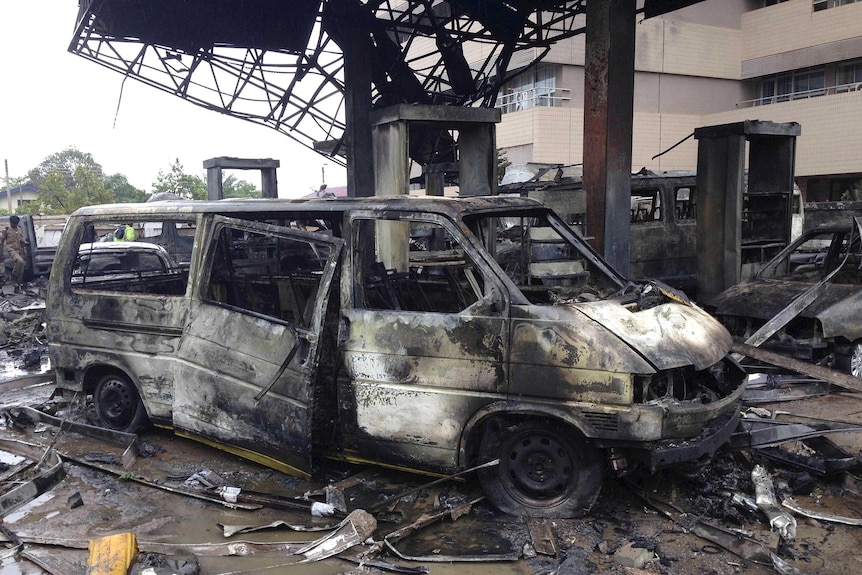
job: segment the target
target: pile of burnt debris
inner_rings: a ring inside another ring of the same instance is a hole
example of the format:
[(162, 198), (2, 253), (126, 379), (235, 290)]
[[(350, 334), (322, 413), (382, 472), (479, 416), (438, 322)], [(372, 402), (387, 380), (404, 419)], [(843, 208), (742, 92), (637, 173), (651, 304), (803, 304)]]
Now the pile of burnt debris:
[(0, 286), (0, 360), (7, 370), (20, 370), (25, 371), (38, 369), (45, 359), (47, 349), (44, 324), (45, 301), (40, 295), (40, 289), (44, 287), (45, 279), (40, 277), (39, 281), (28, 285), (23, 291), (15, 293), (11, 283)]
[[(511, 561), (534, 573), (661, 573), (667, 575), (695, 573), (834, 573), (822, 565), (842, 559), (829, 557), (830, 538), (847, 537), (856, 548), (862, 535), (838, 532), (862, 527), (862, 514), (854, 511), (853, 501), (862, 509), (862, 459), (826, 437), (832, 433), (859, 434), (862, 424), (796, 415), (774, 408), (781, 403), (745, 406), (740, 426), (725, 447), (710, 460), (653, 473), (639, 472), (607, 482), (594, 510), (585, 518), (567, 520), (513, 517), (501, 514), (486, 504), (475, 482), (450, 476), (429, 481), (410, 474), (333, 463), (318, 484), (284, 478), (277, 489), (256, 489), (255, 470), (239, 472), (223, 469), (197, 468), (190, 454), (179, 471), (159, 476), (152, 463), (183, 447), (174, 437), (154, 430), (139, 436), (88, 425), (76, 406), (44, 394), (30, 393), (31, 403), (4, 400), (0, 419), (4, 432), (0, 450), (19, 455), (20, 461), (1, 470), (0, 512), (5, 516), (42, 494), (59, 488), (66, 476), (86, 477), (85, 483), (103, 487), (108, 476), (111, 488), (130, 498), (135, 490), (152, 490), (232, 512), (218, 523), (224, 542), (174, 543), (130, 530), (78, 539), (40, 536), (37, 523), (18, 530), (7, 522), (1, 529), (8, 548), (1, 556), (27, 559), (50, 573), (63, 573), (70, 563), (58, 564), (62, 549), (85, 553), (89, 573), (203, 573), (202, 562), (217, 557), (279, 557), (282, 566), (323, 561), (320, 573), (422, 573), (468, 562), (478, 574)], [(788, 377), (753, 378), (752, 390), (771, 399), (800, 392), (792, 386), (815, 384)], [(36, 381), (31, 377), (4, 382), (3, 393), (26, 393)], [(65, 498), (67, 511), (95, 503), (76, 491)], [(858, 401), (854, 394), (818, 395), (822, 399)], [(301, 535), (301, 541), (289, 535), (272, 541), (275, 530)], [(277, 514), (278, 519), (258, 521), (264, 509)], [(257, 511), (237, 525), (236, 512)], [(485, 571), (476, 563), (492, 563)]]
[[(281, 518), (267, 522), (219, 523), (222, 543), (172, 543), (119, 527), (90, 531), (85, 538), (46, 536), (29, 524), (19, 531), (7, 524), (0, 528), (7, 551), (0, 552), (0, 560), (27, 560), (50, 574), (85, 568), (88, 573), (200, 573), (207, 558), (279, 556), (280, 566), (323, 561), (329, 573), (428, 573), (429, 566), (513, 562), (534, 573), (567, 575), (593, 573), (779, 573), (786, 575), (841, 572), (843, 557), (830, 549), (862, 548), (862, 490), (862, 458), (856, 444), (861, 445), (860, 394), (821, 379), (772, 371), (749, 376), (741, 420), (729, 442), (712, 459), (652, 473), (638, 472), (608, 481), (593, 511), (583, 519), (557, 520), (505, 516), (488, 505), (471, 477), (474, 470), (430, 481), (398, 472), (331, 463), (317, 484), (282, 478), (277, 489), (259, 489), (260, 467), (237, 472), (194, 467), (194, 458), (184, 458), (189, 468), (163, 475), (150, 463), (186, 444), (155, 429), (140, 436), (98, 428), (90, 405), (50, 397), (51, 372), (0, 381), (0, 451), (14, 455), (14, 464), (0, 457), (0, 512), (4, 518), (46, 493), (59, 490), (70, 476), (132, 496), (132, 488), (170, 493), (182, 499), (235, 512), (270, 510)], [(0, 307), (0, 352), (5, 366), (27, 371), (44, 363), (44, 304), (35, 285), (21, 294), (4, 289)], [(95, 504), (72, 487), (61, 512)], [(253, 534), (281, 530), (302, 536), (246, 540)], [(83, 558), (59, 559), (64, 551), (77, 551)], [(851, 438), (839, 444), (829, 437)], [(209, 458), (209, 465), (217, 466), (222, 460)]]

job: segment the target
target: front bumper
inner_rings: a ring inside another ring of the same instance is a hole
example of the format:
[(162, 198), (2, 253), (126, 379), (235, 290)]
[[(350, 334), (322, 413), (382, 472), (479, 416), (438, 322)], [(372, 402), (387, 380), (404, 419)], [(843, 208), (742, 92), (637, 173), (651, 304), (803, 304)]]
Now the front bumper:
[(641, 457), (634, 457), (648, 465), (651, 471), (676, 464), (695, 461), (705, 456), (711, 457), (720, 448), (728, 442), (738, 425), (740, 414), (739, 404), (723, 416), (716, 419), (696, 437), (683, 440), (671, 440), (652, 443), (646, 450), (641, 452)]

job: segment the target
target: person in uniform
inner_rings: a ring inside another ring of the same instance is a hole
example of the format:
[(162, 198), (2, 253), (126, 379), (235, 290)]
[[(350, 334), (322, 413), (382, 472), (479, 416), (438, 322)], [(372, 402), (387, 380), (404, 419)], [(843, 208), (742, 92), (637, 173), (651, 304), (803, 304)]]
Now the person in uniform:
[(0, 235), (0, 255), (5, 247), (14, 263), (12, 275), (15, 283), (15, 293), (19, 292), (23, 287), (23, 279), (25, 264), (25, 252), (27, 243), (23, 235), (23, 231), (19, 226), (20, 218), (13, 214), (9, 219), (9, 226)]

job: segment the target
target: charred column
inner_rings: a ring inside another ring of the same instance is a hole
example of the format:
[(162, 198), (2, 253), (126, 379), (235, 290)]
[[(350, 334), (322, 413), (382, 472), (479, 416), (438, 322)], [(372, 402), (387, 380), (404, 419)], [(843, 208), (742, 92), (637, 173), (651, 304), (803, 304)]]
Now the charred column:
[(593, 238), (592, 245), (625, 277), (629, 272), (629, 229), (630, 223), (632, 136), (634, 76), (635, 0), (591, 0), (587, 5), (584, 117), (584, 185), (587, 203), (586, 233)]

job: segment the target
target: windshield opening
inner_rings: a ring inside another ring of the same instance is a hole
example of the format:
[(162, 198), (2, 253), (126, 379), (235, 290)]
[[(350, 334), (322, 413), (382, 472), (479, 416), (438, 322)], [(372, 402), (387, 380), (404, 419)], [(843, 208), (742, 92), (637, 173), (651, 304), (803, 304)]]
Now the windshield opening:
[(545, 209), (525, 212), (511, 212), (492, 214), (482, 214), (465, 218), (465, 222), (507, 275), (530, 302), (536, 304), (551, 304), (602, 300), (618, 292), (626, 282), (605, 263), (568, 227)]

